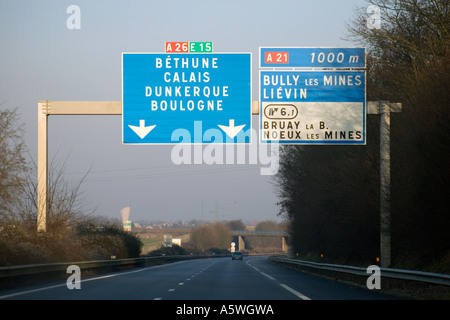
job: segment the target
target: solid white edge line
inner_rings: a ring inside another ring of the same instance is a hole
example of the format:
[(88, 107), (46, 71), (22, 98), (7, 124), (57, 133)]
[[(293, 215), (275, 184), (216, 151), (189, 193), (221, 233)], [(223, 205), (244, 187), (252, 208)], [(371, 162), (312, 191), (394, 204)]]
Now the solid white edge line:
[[(154, 269), (163, 267), (169, 265), (167, 264), (162, 264), (164, 265), (159, 265), (146, 267), (141, 269), (129, 271), (115, 273), (107, 275), (99, 276), (95, 276), (91, 278), (85, 279), (80, 280), (81, 283), (86, 282), (97, 280), (125, 275), (133, 273), (141, 272), (146, 271), (150, 269)], [(16, 296), (42, 291), (51, 289), (64, 286), (67, 286), (67, 282), (64, 282), (66, 283), (43, 287), (29, 290), (17, 292), (1, 296), (0, 295), (0, 300), (5, 299)], [(174, 265), (182, 262), (184, 261), (178, 261), (180, 262), (175, 262), (170, 264), (170, 265)]]
[(280, 283), (280, 287), (281, 286), (285, 289), (298, 297), (303, 300), (311, 300), (310, 298), (302, 294), (295, 290), (284, 284)]
[(67, 286), (65, 282), (64, 284), (61, 284), (47, 287), (34, 289), (25, 291), (18, 292), (6, 295), (0, 296), (0, 299), (5, 299), (16, 296), (31, 293), (37, 292), (49, 289), (51, 289), (63, 286)]

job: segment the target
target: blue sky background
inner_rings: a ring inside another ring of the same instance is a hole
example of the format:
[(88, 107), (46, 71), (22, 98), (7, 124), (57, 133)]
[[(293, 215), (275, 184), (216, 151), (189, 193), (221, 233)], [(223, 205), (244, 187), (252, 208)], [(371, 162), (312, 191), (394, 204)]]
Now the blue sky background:
[[(224, 1), (205, 0), (129, 1), (60, 1), (54, 0), (32, 1), (0, 1), (0, 102), (5, 107), (18, 108), (26, 133), (25, 137), (31, 158), (37, 159), (37, 101), (42, 100), (121, 100), (121, 52), (163, 52), (165, 41), (212, 41), (214, 52), (253, 52), (252, 91), (253, 100), (257, 100), (259, 91), (258, 52), (260, 46), (352, 46), (357, 45), (344, 40), (347, 31), (346, 26), (354, 16), (356, 8), (366, 8), (368, 3), (362, 0), (270, 1), (266, 0)], [(82, 188), (87, 208), (96, 208), (95, 215), (119, 218), (121, 208), (131, 205), (130, 219), (165, 220), (173, 221), (194, 219), (225, 220), (240, 218), (246, 221), (279, 220), (273, 177), (260, 175), (261, 163), (240, 165), (193, 165), (177, 166), (171, 162), (172, 146), (126, 146), (121, 143), (121, 116), (49, 116), (49, 160), (66, 161), (66, 179), (77, 182), (90, 168), (90, 173)], [(74, 4), (81, 8), (81, 30), (70, 30), (66, 27), (67, 7)], [(258, 118), (253, 116), (253, 128), (257, 128)]]

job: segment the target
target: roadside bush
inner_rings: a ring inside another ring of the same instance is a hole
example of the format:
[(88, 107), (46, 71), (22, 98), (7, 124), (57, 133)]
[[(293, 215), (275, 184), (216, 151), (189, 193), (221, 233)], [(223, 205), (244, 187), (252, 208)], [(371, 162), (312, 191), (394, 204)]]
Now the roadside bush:
[(187, 250), (177, 245), (173, 244), (172, 247), (161, 247), (160, 249), (154, 250), (148, 253), (147, 256), (160, 256), (167, 255), (165, 256), (178, 255), (186, 255), (190, 254)]
[(111, 256), (115, 256), (117, 259), (132, 258), (139, 257), (142, 246), (143, 245), (140, 239), (132, 233), (126, 232), (120, 229), (118, 226), (112, 225), (101, 226), (88, 222), (77, 225), (77, 234), (82, 244), (82, 246), (88, 248), (90, 257), (93, 259), (110, 259)]
[(131, 233), (125, 232), (113, 226), (101, 226), (101, 225), (84, 222), (79, 224), (74, 228), (68, 227), (59, 229), (59, 232), (52, 232), (38, 233), (35, 229), (31, 229), (21, 225), (16, 225), (8, 227), (4, 226), (0, 226), (0, 265), (4, 266), (43, 263), (70, 262), (93, 260), (100, 260), (109, 259), (114, 255), (117, 259), (128, 258), (132, 258), (140, 256), (140, 251), (142, 243), (138, 237)]

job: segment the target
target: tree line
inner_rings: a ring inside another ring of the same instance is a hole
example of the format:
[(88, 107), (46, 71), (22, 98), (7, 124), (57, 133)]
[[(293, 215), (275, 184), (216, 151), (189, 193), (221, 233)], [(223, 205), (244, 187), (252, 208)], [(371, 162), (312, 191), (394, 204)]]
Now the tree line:
[[(391, 210), (392, 262), (394, 266), (414, 268), (426, 268), (433, 264), (442, 266), (448, 271), (450, 263), (450, 218), (447, 208), (448, 204), (450, 165), (449, 113), (450, 89), (450, 0), (421, 1), (417, 0), (381, 0), (367, 2), (375, 6), (380, 28), (369, 28), (367, 22), (369, 18), (365, 7), (356, 11), (356, 16), (348, 26), (348, 40), (367, 48), (367, 68), (366, 87), (367, 101), (402, 102), (402, 113), (391, 113)], [(297, 253), (315, 256), (322, 255), (334, 261), (364, 264), (375, 262), (380, 255), (380, 228), (379, 115), (367, 115), (367, 144), (363, 146), (284, 146), (280, 152), (280, 169), (275, 179), (281, 212), (291, 223), (292, 245)]]
[[(232, 235), (232, 231), (246, 231), (246, 225), (240, 220), (233, 220), (229, 221), (208, 223), (197, 227), (192, 231), (190, 239), (190, 245), (197, 250), (204, 253), (209, 251), (212, 252), (224, 253), (229, 251), (231, 247)], [(279, 238), (259, 236), (245, 236), (245, 245), (247, 250), (268, 251), (274, 251), (281, 248), (281, 241)], [(255, 231), (285, 231), (287, 227), (286, 227), (285, 223), (279, 223), (269, 220), (267, 221), (262, 221), (255, 226)]]

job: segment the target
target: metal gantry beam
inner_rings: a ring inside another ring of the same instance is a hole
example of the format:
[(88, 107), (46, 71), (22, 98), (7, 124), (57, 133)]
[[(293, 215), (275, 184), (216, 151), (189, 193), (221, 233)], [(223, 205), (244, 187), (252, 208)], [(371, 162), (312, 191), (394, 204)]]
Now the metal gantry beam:
[(47, 194), (48, 190), (48, 115), (122, 115), (122, 105), (121, 101), (38, 101), (38, 169), (37, 192), (37, 231), (46, 231), (47, 220), (48, 196)]

